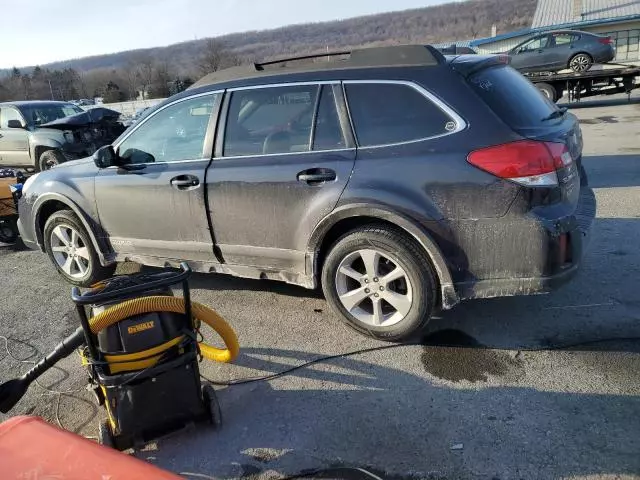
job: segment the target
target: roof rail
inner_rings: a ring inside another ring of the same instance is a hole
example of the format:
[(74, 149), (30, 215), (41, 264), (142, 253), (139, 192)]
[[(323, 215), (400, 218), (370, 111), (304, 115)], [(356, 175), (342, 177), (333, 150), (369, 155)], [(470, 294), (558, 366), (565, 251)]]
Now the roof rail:
[(334, 56), (348, 55), (352, 53), (349, 51), (342, 51), (340, 52), (329, 52), (321, 54), (317, 54), (301, 56), (291, 57), (270, 61), (258, 63), (254, 63), (254, 66), (257, 71), (261, 71), (264, 70), (264, 66), (273, 65), (281, 63), (285, 63), (291, 61), (296, 61), (309, 59), (322, 58)]
[(293, 61), (307, 60), (340, 56), (349, 56), (349, 58), (338, 61), (353, 66), (360, 66), (360, 67), (371, 66), (416, 65), (434, 65), (446, 62), (443, 56), (437, 49), (429, 45), (398, 45), (394, 46), (373, 47), (342, 51), (329, 52), (325, 53), (291, 57), (259, 63), (254, 63), (255, 71), (265, 71), (264, 67), (272, 65), (283, 64)]

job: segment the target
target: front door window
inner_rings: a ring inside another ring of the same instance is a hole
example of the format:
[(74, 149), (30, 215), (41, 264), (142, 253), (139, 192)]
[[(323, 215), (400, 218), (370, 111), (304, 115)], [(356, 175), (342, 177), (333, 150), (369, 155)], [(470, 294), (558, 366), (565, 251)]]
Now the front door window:
[(210, 157), (211, 152), (203, 152), (205, 138), (215, 99), (217, 94), (205, 95), (182, 101), (167, 107), (150, 117), (145, 121), (129, 136), (118, 146), (118, 153), (124, 164), (133, 164), (193, 160)]
[(544, 36), (533, 39), (527, 43), (522, 46), (519, 51), (521, 53), (534, 51), (548, 47), (548, 42), (549, 38), (548, 36)]

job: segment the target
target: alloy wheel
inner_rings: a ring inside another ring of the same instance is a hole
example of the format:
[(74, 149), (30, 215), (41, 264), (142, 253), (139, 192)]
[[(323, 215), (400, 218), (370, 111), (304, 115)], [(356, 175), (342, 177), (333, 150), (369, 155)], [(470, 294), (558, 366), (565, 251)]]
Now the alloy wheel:
[(571, 61), (570, 66), (574, 71), (578, 72), (582, 72), (587, 71), (591, 63), (590, 59), (585, 55), (579, 54), (574, 57)]
[(391, 254), (374, 249), (361, 249), (348, 254), (340, 263), (336, 272), (335, 283), (338, 297), (344, 308), (357, 320), (369, 326), (380, 327), (387, 327), (397, 324), (405, 318), (411, 309), (413, 297), (412, 286), (407, 272)]
[(90, 267), (91, 258), (87, 247), (77, 231), (73, 227), (61, 224), (55, 227), (51, 232), (50, 241), (51, 249), (55, 261), (61, 270), (71, 278), (78, 279), (84, 277), (87, 273)]

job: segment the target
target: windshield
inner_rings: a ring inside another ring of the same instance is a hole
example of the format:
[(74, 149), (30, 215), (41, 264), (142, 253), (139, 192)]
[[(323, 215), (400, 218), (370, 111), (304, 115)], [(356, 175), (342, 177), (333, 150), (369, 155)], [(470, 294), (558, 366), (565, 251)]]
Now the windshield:
[(23, 114), (26, 120), (29, 125), (42, 125), (53, 121), (80, 113), (84, 111), (80, 108), (72, 104), (44, 104), (40, 105), (26, 106), (21, 108)]
[(471, 76), (469, 80), (474, 89), (480, 96), (502, 120), (516, 130), (529, 128), (538, 126), (554, 112), (558, 110), (556, 105), (550, 101), (528, 80), (513, 68), (506, 66), (486, 68)]

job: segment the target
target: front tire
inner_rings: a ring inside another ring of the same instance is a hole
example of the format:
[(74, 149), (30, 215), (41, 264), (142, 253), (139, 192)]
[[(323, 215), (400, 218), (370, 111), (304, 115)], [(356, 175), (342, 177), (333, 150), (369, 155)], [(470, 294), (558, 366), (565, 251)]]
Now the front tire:
[(88, 287), (99, 281), (112, 276), (115, 270), (116, 265), (102, 266), (88, 234), (77, 216), (71, 210), (62, 210), (53, 213), (47, 220), (43, 234), (44, 246), (49, 257), (60, 274), (71, 284), (82, 287)]
[(386, 341), (398, 341), (407, 339), (421, 332), (427, 324), (436, 305), (437, 293), (435, 276), (430, 260), (420, 245), (406, 233), (383, 226), (372, 225), (353, 230), (342, 237), (333, 245), (324, 263), (322, 274), (322, 286), (326, 299), (346, 324), (362, 334)]
[(66, 159), (60, 151), (56, 150), (46, 150), (40, 157), (38, 163), (38, 171), (44, 171), (52, 168), (66, 161)]

